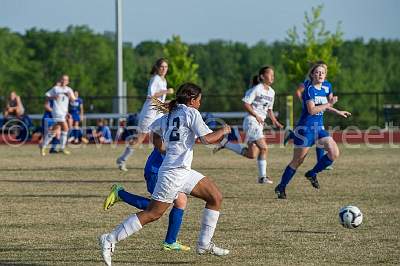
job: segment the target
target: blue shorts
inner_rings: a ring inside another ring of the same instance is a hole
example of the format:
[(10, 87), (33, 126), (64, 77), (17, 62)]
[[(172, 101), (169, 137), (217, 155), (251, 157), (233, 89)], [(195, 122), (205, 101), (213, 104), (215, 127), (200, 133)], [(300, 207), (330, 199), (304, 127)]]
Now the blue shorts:
[(330, 136), (328, 131), (326, 131), (323, 127), (313, 128), (306, 127), (302, 126), (295, 128), (293, 138), (293, 142), (296, 147), (310, 147), (314, 145), (316, 141), (322, 138)]
[(71, 116), (74, 122), (77, 122), (75, 121), (80, 122), (81, 121), (80, 114), (78, 113), (71, 113)]
[(145, 173), (144, 177), (145, 177), (147, 187), (147, 191), (151, 194), (153, 194), (154, 189), (158, 179), (158, 173)]

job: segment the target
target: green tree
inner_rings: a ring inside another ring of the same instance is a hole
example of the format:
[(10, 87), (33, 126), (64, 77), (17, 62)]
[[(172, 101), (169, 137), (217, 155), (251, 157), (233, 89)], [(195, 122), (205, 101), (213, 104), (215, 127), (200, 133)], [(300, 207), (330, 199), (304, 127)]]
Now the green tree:
[(283, 54), (283, 59), (290, 83), (295, 85), (304, 80), (311, 63), (322, 59), (329, 67), (329, 80), (335, 80), (336, 76), (340, 69), (340, 65), (337, 58), (334, 54), (335, 50), (342, 44), (342, 34), (340, 27), (340, 23), (337, 24), (337, 28), (335, 34), (325, 29), (325, 23), (321, 16), (323, 6), (321, 5), (313, 9), (312, 7), (311, 14), (305, 13), (304, 32), (304, 36), (300, 37), (295, 26), (291, 29), (288, 30), (287, 41), (289, 45), (288, 49)]
[(197, 71), (200, 66), (194, 62), (193, 55), (189, 54), (189, 49), (188, 45), (182, 42), (180, 37), (174, 34), (171, 39), (166, 42), (163, 52), (169, 63), (169, 67), (168, 82), (172, 87), (176, 88), (184, 82), (191, 82), (198, 83), (198, 75)]

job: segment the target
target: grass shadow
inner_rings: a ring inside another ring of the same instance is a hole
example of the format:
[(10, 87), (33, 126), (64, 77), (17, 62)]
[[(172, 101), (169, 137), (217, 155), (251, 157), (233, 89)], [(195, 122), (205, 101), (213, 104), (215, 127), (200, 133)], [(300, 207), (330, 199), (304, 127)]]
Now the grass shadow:
[(313, 234), (334, 234), (334, 232), (330, 231), (324, 231), (308, 230), (284, 230), (281, 232), (286, 233), (296, 233)]

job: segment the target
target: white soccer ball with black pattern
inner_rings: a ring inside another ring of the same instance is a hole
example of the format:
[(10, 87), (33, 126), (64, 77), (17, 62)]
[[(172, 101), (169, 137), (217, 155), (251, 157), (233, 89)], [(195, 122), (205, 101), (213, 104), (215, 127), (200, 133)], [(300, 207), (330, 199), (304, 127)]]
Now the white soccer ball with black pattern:
[(361, 224), (363, 220), (363, 215), (359, 208), (358, 207), (349, 205), (344, 207), (340, 209), (339, 214), (339, 220), (342, 226), (349, 229), (353, 229), (356, 228), (361, 225)]

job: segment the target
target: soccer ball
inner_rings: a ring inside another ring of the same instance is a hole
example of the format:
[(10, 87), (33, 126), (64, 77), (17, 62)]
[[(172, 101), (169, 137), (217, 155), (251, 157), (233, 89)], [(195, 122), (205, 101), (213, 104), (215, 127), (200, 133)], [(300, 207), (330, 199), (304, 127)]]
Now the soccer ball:
[(344, 207), (340, 209), (339, 214), (339, 220), (342, 226), (349, 229), (353, 229), (356, 228), (361, 225), (363, 219), (363, 215), (358, 207), (349, 205)]

